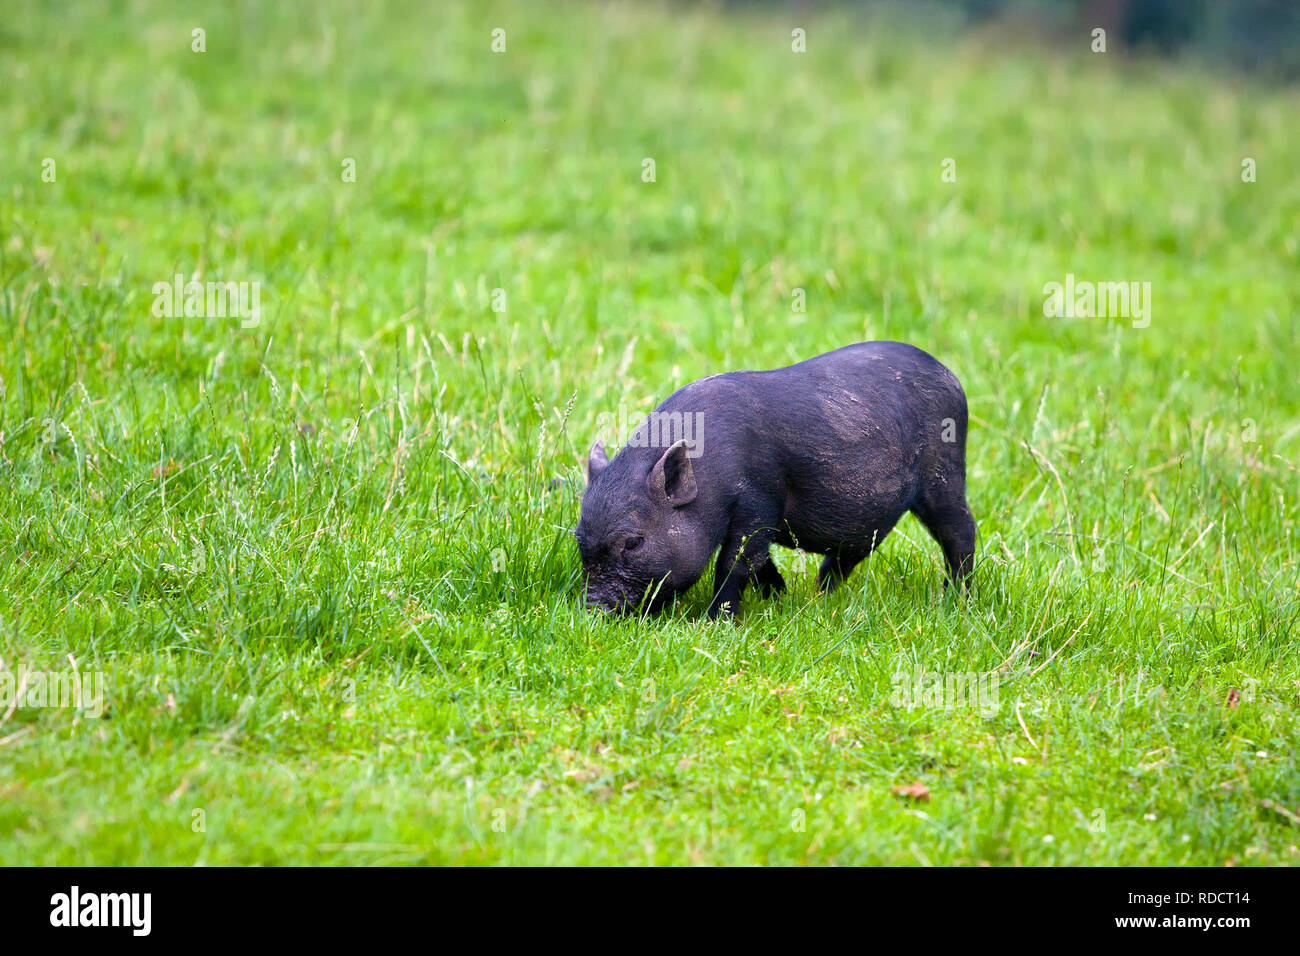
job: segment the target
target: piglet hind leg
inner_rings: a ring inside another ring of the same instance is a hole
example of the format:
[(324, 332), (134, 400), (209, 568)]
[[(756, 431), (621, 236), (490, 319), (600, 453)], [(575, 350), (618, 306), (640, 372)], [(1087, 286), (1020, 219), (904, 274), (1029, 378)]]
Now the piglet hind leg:
[(924, 489), (913, 511), (942, 549), (948, 571), (948, 581), (966, 591), (968, 578), (973, 570), (976, 535), (976, 527), (961, 487), (939, 486)]

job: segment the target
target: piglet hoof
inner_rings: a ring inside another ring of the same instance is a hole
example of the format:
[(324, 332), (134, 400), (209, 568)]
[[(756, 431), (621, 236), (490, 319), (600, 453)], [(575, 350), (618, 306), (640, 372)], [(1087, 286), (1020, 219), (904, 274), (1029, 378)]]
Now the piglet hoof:
[(955, 582), (948, 578), (943, 579), (944, 595), (951, 594), (963, 601), (969, 599), (972, 595), (972, 590), (968, 580), (964, 578), (959, 581)]
[(712, 603), (706, 612), (707, 616), (710, 620), (718, 620), (720, 619), (734, 622), (735, 614), (734, 606), (730, 600), (723, 600), (725, 601)]

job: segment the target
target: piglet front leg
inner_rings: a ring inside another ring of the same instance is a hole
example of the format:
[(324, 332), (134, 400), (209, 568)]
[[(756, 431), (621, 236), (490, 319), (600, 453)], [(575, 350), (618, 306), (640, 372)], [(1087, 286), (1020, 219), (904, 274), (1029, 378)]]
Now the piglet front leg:
[(771, 562), (770, 547), (775, 531), (775, 523), (750, 520), (743, 525), (748, 529), (745, 533), (737, 532), (734, 522), (721, 548), (715, 570), (714, 594), (707, 612), (709, 619), (716, 619), (723, 614), (733, 618), (739, 609), (741, 598), (747, 585), (753, 579), (763, 585), (764, 591), (785, 589), (779, 572)]

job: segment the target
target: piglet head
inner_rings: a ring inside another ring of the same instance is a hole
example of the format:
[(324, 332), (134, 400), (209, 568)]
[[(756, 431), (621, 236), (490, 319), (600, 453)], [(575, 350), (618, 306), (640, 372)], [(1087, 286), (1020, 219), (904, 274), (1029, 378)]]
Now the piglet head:
[(660, 610), (674, 595), (688, 589), (705, 572), (712, 550), (711, 539), (691, 505), (699, 494), (685, 439), (672, 444), (646, 471), (645, 455), (620, 454), (610, 462), (600, 441), (592, 447), (587, 464), (588, 482), (576, 534), (586, 580), (587, 605), (619, 613)]

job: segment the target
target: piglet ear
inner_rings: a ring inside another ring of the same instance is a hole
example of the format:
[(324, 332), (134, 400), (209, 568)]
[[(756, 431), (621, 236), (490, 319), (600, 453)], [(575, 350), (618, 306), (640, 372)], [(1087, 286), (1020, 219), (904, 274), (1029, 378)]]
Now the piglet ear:
[(598, 440), (590, 449), (587, 465), (587, 482), (589, 486), (609, 464), (603, 442)]
[(693, 501), (697, 496), (698, 490), (690, 459), (688, 455), (686, 439), (682, 439), (670, 446), (653, 467), (647, 479), (652, 492), (674, 507), (680, 507)]

